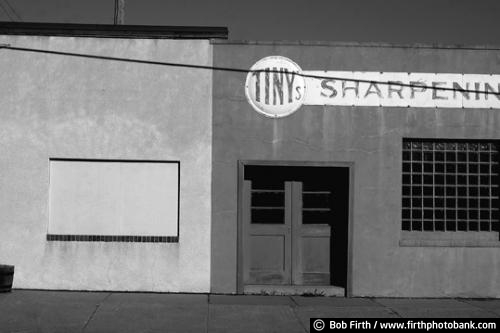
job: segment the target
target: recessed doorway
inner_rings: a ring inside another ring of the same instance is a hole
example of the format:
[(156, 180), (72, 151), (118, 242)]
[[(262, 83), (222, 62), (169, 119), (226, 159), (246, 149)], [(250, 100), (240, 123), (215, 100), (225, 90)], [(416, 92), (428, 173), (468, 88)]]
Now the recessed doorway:
[(239, 292), (246, 293), (291, 294), (310, 294), (344, 296), (348, 288), (349, 208), (350, 165), (324, 164), (280, 164), (248, 162), (242, 164), (240, 169), (239, 232)]

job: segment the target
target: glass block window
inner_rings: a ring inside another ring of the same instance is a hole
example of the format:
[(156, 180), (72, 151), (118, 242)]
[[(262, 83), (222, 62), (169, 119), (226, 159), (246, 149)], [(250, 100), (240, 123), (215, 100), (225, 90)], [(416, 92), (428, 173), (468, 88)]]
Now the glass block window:
[(425, 232), (434, 231), (481, 231), (485, 232), (499, 231), (499, 165), (498, 142), (488, 141), (468, 141), (404, 139), (402, 157), (402, 230), (407, 231)]

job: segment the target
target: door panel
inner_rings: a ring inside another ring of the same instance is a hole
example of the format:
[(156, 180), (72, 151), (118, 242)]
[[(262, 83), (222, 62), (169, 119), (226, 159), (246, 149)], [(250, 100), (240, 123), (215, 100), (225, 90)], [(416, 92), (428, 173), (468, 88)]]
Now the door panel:
[(301, 274), (297, 283), (303, 285), (330, 285), (330, 230), (329, 226), (326, 226), (324, 236), (308, 236), (306, 231), (299, 238), (298, 253), (300, 265), (296, 268)]
[[(244, 265), (244, 284), (291, 284), (291, 221), (287, 201), (290, 201), (288, 185), (280, 192), (284, 197), (281, 204), (276, 199), (266, 202), (259, 197), (272, 197), (272, 190), (266, 189), (252, 189), (252, 181), (244, 181), (243, 209)], [(275, 212), (283, 209), (282, 214)]]
[[(331, 229), (330, 225), (325, 223), (330, 221), (322, 215), (328, 211), (326, 204), (325, 196), (326, 192), (320, 192), (319, 200), (308, 200), (313, 207), (304, 208), (304, 196), (317, 195), (311, 191), (304, 193), (302, 182), (292, 182), (292, 233), (293, 237), (292, 244), (293, 265), (292, 270), (293, 274), (292, 279), (292, 283), (296, 285), (330, 285), (330, 239)], [(309, 213), (307, 224), (303, 224), (305, 215)]]
[(252, 234), (250, 237), (250, 247), (251, 249), (249, 257), (249, 268), (250, 272), (249, 279), (251, 283), (260, 284), (283, 284), (288, 282), (288, 278), (285, 276), (287, 272), (286, 237), (283, 235), (260, 235)]

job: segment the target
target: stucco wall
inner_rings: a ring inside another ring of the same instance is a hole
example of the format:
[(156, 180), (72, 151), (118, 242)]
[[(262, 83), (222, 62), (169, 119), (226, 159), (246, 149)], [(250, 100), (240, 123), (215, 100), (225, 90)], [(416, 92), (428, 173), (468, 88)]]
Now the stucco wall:
[[(244, 85), (246, 74), (216, 72), (214, 76), (212, 235), (212, 290), (216, 292), (236, 292), (237, 242), (237, 160), (325, 161), (354, 163), (353, 206), (351, 225), (352, 231), (352, 296), (434, 297), (500, 297), (500, 248), (430, 247), (403, 247), (399, 245), (401, 229), (402, 137), (500, 139), (500, 111), (485, 109), (461, 109), (356, 107), (346, 106), (302, 106), (296, 113), (281, 119), (270, 119), (254, 111), (245, 98)], [(214, 62), (216, 66), (249, 68), (261, 58), (272, 55), (282, 55), (294, 61), (304, 70), (312, 70), (467, 73), (481, 74), (500, 73), (500, 50), (470, 49), (341, 45), (261, 44), (220, 44), (214, 45)]]
[[(0, 263), (16, 265), (14, 288), (208, 292), (210, 283), (210, 250), (211, 98), (212, 72), (204, 70), (170, 67), (4, 50), (0, 50), (0, 97)], [(47, 242), (46, 237), (48, 220), (49, 158), (164, 160), (180, 161), (180, 243)], [(0, 36), (0, 42), (15, 46), (159, 61), (212, 65), (212, 48), (208, 41), (50, 37), (28, 37)]]

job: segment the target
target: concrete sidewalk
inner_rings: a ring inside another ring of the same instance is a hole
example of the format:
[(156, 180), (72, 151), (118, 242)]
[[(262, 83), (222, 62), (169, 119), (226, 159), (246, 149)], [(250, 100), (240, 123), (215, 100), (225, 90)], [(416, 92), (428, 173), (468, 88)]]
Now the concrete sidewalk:
[(164, 332), (309, 332), (309, 317), (411, 317), (415, 318), (444, 317), (477, 318), (500, 317), (500, 300), (432, 299), (343, 298), (284, 296), (244, 296), (188, 294), (119, 293), (99, 292), (68, 292), (15, 290), (10, 293), (0, 293), (0, 332)]

